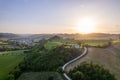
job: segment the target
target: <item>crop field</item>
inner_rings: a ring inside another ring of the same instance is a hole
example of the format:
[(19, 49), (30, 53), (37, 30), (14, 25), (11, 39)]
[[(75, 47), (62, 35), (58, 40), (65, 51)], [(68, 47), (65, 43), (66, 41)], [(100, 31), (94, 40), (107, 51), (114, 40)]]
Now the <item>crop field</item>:
[[(18, 79), (19, 80), (63, 80), (63, 79), (59, 73), (55, 72), (28, 72), (30, 73), (25, 73), (21, 75)], [(53, 79), (50, 79), (50, 77), (53, 77)]]
[(80, 41), (84, 44), (86, 44), (86, 45), (95, 47), (96, 46), (100, 46), (107, 45), (109, 41), (107, 40), (84, 40)]
[(50, 41), (46, 43), (45, 46), (48, 50), (52, 49), (58, 46), (62, 45), (62, 43), (60, 42)]
[(9, 72), (14, 69), (14, 67), (18, 65), (20, 61), (21, 62), (23, 60), (24, 56), (0, 56), (0, 80), (5, 80), (7, 77)]

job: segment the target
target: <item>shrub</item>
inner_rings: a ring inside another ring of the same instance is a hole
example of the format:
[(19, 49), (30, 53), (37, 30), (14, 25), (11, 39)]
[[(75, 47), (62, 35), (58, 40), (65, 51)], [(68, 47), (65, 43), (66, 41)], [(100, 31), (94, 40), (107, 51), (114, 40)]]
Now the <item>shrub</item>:
[(112, 74), (106, 69), (104, 67), (97, 64), (93, 64), (91, 61), (91, 63), (83, 62), (78, 66), (74, 68), (74, 69), (69, 72), (69, 74), (72, 79), (73, 80), (116, 80), (113, 74)]

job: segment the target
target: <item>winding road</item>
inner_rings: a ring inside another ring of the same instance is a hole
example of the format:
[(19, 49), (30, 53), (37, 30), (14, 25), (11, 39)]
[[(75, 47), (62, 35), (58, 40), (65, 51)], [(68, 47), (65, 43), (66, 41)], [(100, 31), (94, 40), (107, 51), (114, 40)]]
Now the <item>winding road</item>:
[[(67, 66), (68, 66), (72, 63), (81, 58), (85, 55), (87, 54), (87, 48), (85, 46), (84, 49), (83, 53), (79, 56), (75, 58), (72, 60), (71, 60), (63, 65), (62, 69), (64, 70), (62, 71), (66, 72), (66, 70), (65, 70)], [(73, 80), (65, 73), (64, 74), (63, 72), (64, 77), (68, 80)]]

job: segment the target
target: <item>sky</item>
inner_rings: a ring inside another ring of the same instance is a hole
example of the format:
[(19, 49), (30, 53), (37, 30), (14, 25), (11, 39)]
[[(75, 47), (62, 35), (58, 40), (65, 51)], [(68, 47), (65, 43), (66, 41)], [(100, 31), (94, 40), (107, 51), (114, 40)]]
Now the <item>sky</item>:
[(34, 34), (49, 33), (79, 33), (76, 29), (76, 27), (80, 26), (78, 24), (81, 18), (90, 17), (94, 19), (96, 24), (96, 30), (93, 32), (100, 33), (120, 33), (120, 0), (0, 0), (0, 32), (15, 33), (27, 34), (28, 33)]

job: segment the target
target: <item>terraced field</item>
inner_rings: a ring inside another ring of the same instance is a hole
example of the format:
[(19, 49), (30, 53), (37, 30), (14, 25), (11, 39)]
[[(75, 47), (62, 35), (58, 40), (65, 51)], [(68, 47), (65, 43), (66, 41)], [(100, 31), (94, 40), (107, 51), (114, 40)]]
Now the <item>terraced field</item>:
[(84, 57), (83, 58), (78, 60), (74, 63), (72, 64), (68, 67), (67, 66), (67, 70), (68, 72), (71, 68), (72, 69), (79, 64), (84, 61), (86, 61), (90, 62), (90, 61), (101, 64), (102, 65), (106, 68), (110, 70), (110, 72), (114, 74), (117, 79), (118, 80), (120, 80), (120, 46), (119, 48), (120, 44), (120, 43), (116, 43), (118, 44), (115, 44), (109, 47), (104, 49), (100, 48), (89, 48), (88, 50), (88, 54)]

